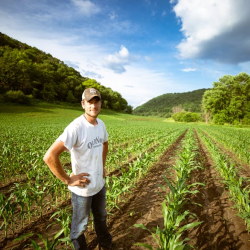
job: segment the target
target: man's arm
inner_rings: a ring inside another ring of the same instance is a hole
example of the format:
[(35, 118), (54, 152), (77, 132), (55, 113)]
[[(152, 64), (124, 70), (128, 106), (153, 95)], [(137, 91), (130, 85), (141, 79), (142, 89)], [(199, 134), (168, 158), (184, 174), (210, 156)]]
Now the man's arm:
[(85, 185), (89, 184), (90, 180), (86, 178), (83, 177), (85, 176), (89, 176), (89, 174), (85, 173), (77, 174), (79, 175), (68, 176), (63, 167), (60, 161), (59, 157), (63, 152), (67, 150), (62, 141), (55, 141), (48, 150), (45, 155), (43, 159), (50, 169), (55, 176), (61, 180), (61, 181), (70, 186), (80, 186), (85, 187)]
[(104, 179), (106, 175), (105, 166), (106, 161), (108, 150), (108, 141), (107, 141), (103, 143), (103, 156), (102, 154), (103, 160), (103, 177)]

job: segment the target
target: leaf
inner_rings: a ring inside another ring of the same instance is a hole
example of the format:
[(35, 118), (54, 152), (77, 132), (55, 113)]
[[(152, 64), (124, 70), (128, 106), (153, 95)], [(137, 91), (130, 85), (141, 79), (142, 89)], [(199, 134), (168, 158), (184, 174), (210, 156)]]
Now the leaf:
[(185, 224), (182, 228), (181, 227), (177, 233), (178, 233), (178, 234), (184, 231), (184, 230), (188, 230), (189, 229), (197, 226), (201, 224), (202, 223), (204, 222), (194, 222), (186, 225)]
[(149, 231), (143, 224), (134, 224), (134, 227), (142, 228), (143, 229)]
[(18, 241), (31, 236), (34, 234), (32, 233), (28, 233), (26, 234), (25, 234), (18, 238), (14, 239), (14, 241)]
[(150, 245), (143, 243), (137, 243), (133, 245), (135, 245), (142, 246), (150, 250), (154, 250), (153, 249)]
[(54, 239), (56, 239), (64, 232), (64, 228), (60, 230), (54, 237)]

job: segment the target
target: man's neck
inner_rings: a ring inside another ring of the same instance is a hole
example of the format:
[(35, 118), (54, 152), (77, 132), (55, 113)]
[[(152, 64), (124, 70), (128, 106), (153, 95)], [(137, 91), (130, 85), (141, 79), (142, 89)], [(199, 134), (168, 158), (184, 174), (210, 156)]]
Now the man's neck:
[(97, 117), (92, 117), (85, 113), (83, 116), (85, 117), (87, 121), (93, 125), (97, 125), (98, 124), (97, 121)]

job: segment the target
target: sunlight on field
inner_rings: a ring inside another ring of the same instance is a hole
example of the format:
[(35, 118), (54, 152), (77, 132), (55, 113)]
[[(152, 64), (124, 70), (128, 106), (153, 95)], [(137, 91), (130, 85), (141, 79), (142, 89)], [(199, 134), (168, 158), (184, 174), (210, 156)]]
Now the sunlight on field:
[[(66, 185), (56, 178), (53, 175), (43, 161), (43, 156), (49, 147), (59, 136), (67, 125), (84, 112), (81, 107), (71, 107), (41, 103), (35, 106), (0, 105), (0, 122), (2, 149), (0, 157), (0, 186), (1, 190), (0, 203), (2, 207), (0, 221), (2, 228), (0, 232), (0, 247), (18, 247), (19, 242), (5, 241), (12, 238), (16, 235), (20, 237), (26, 232), (38, 233), (40, 229), (32, 227), (42, 218), (47, 218), (42, 233), (45, 238), (49, 235), (54, 236), (63, 225), (68, 233), (71, 216), (71, 209), (65, 205), (70, 204), (70, 193)], [(227, 157), (219, 147), (223, 147), (232, 153), (234, 160), (250, 165), (250, 136), (249, 129), (234, 128), (227, 126), (209, 126), (205, 124), (194, 124), (174, 123), (172, 119), (130, 115), (103, 109), (99, 117), (105, 122), (109, 135), (109, 152), (106, 165), (107, 173), (106, 181), (107, 193), (107, 211), (117, 210), (126, 197), (131, 194), (131, 189), (135, 188), (139, 180), (144, 179), (151, 167), (159, 161), (166, 150), (174, 151), (174, 145), (179, 151), (176, 156), (183, 158), (183, 166), (181, 172), (176, 175), (179, 179), (187, 169), (188, 163), (192, 169), (194, 159), (199, 158), (197, 154), (197, 140), (202, 141), (208, 148), (215, 162), (217, 161), (217, 170), (226, 181), (232, 186), (237, 183), (237, 188), (229, 189), (239, 211), (244, 219), (248, 229), (250, 229), (250, 223), (249, 214), (246, 213), (249, 190), (241, 188), (242, 179), (237, 176), (237, 168), (229, 162)], [(70, 154), (65, 152), (61, 156), (61, 161), (67, 173), (71, 174)], [(57, 227), (46, 228), (52, 223), (51, 217), (53, 214), (57, 220)], [(245, 207), (237, 201), (237, 196), (245, 199)], [(169, 167), (174, 167), (162, 161), (162, 166)]]

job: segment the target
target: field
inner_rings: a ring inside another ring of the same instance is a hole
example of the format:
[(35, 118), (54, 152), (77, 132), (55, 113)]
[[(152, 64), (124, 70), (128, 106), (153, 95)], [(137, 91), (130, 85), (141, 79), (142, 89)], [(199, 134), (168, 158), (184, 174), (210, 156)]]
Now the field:
[[(145, 249), (142, 245), (156, 249), (177, 249), (178, 244), (193, 246), (197, 249), (242, 250), (250, 249), (250, 202), (249, 198), (250, 162), (250, 129), (200, 124), (182, 124), (166, 122), (165, 119), (134, 116), (103, 110), (99, 117), (105, 122), (109, 135), (109, 151), (106, 167), (107, 171), (106, 184), (107, 192), (108, 226), (118, 249)], [(71, 249), (69, 238), (70, 223), (72, 214), (70, 196), (67, 186), (55, 178), (43, 161), (43, 156), (49, 147), (72, 120), (82, 114), (82, 108), (66, 107), (47, 104), (40, 104), (34, 107), (18, 106), (0, 106), (0, 119), (2, 150), (0, 157), (0, 227), (0, 249)], [(90, 250), (99, 249), (91, 220), (86, 234)], [(66, 152), (60, 157), (66, 171), (71, 174), (70, 155)]]

